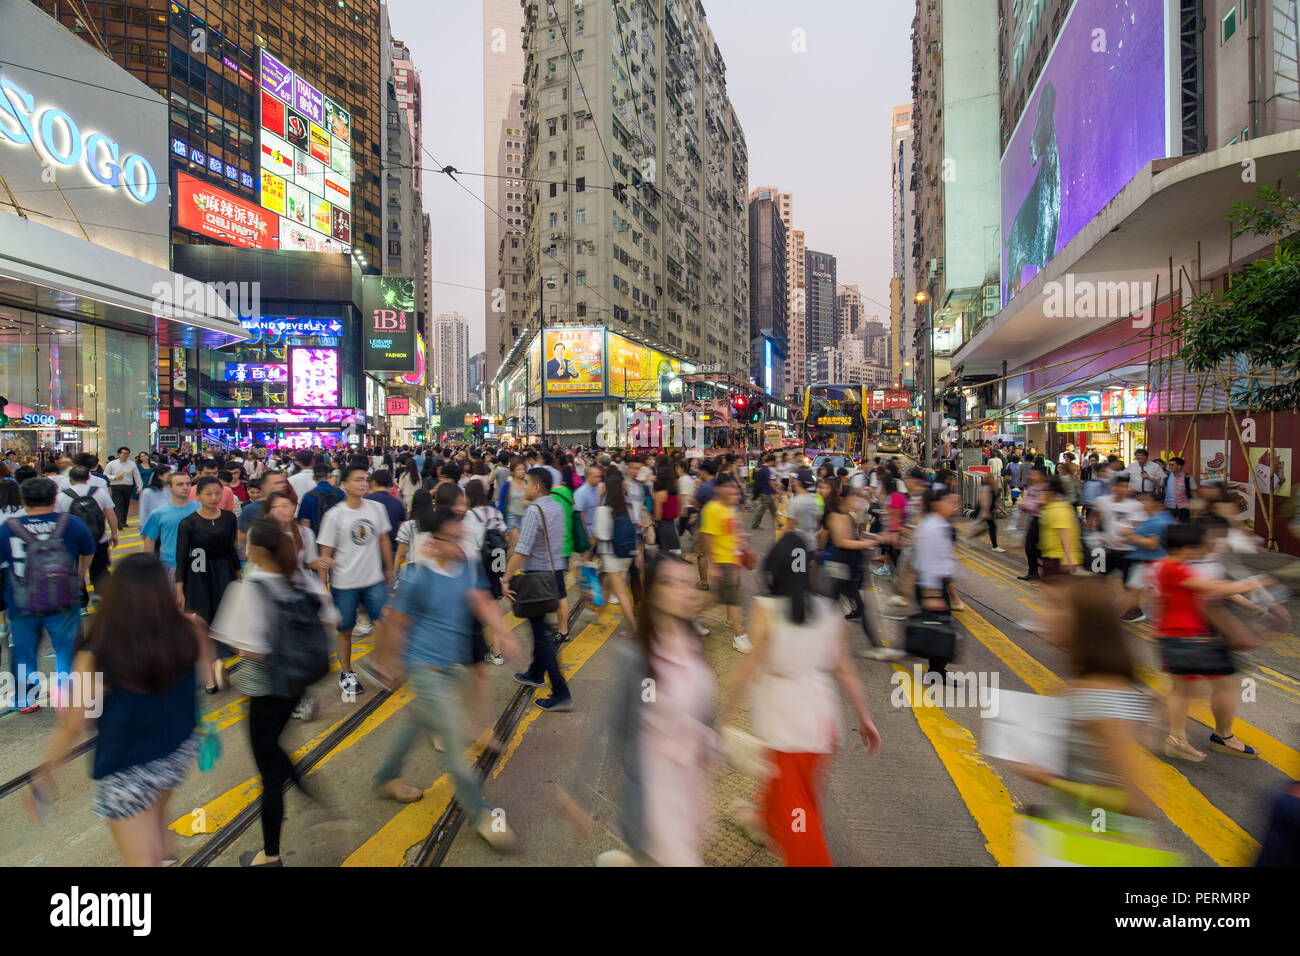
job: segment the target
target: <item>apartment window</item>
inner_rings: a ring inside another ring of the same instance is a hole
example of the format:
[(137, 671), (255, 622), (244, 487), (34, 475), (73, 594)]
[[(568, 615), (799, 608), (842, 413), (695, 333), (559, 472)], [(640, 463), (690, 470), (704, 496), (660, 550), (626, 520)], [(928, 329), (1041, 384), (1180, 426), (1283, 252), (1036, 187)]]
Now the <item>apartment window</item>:
[(1237, 12), (1235, 4), (1221, 20), (1221, 43), (1225, 43), (1235, 34), (1237, 26)]
[(557, 118), (551, 118), (546, 121), (547, 123), (548, 135), (552, 137), (556, 135), (557, 129)]
[(586, 121), (587, 118), (585, 114), (579, 114), (575, 116), (575, 130), (581, 130), (585, 129)]
[(557, 195), (557, 184), (553, 182), (549, 184), (549, 197), (554, 199)]
[(556, 213), (553, 212), (549, 214), (548, 221), (548, 226), (551, 228), (555, 228), (557, 225), (558, 218)]
[[(585, 160), (585, 146), (577, 146), (575, 149), (575, 161), (581, 161)], [(578, 122), (582, 122), (580, 117)]]
[(388, 251), (390, 256), (401, 256), (401, 245), (400, 240), (389, 240), (388, 245)]
[(554, 76), (556, 74), (557, 66), (557, 58), (550, 58), (547, 62), (547, 69), (548, 75)]
[(557, 95), (556, 91), (551, 91), (549, 94), (549, 101), (548, 105), (553, 106), (557, 105)]
[(578, 177), (575, 182), (575, 192), (581, 192), (585, 191), (585, 177)]
[(586, 220), (585, 213), (585, 208), (575, 210), (575, 224), (585, 224)]
[(574, 51), (573, 56), (575, 64), (581, 64), (583, 59), (583, 49), (578, 49), (580, 50)]
[(585, 286), (586, 282), (586, 270), (577, 270), (575, 273), (575, 284), (579, 286)]
[(514, 248), (518, 248), (518, 240), (516, 239), (512, 239), (511, 242), (511, 247)]
[(585, 317), (587, 311), (585, 302), (578, 302), (576, 305), (576, 313), (577, 317)]
[(511, 297), (512, 301), (519, 301), (519, 292), (512, 292)]
[(556, 163), (557, 155), (555, 151), (550, 151), (548, 155), (549, 166), (553, 167)]

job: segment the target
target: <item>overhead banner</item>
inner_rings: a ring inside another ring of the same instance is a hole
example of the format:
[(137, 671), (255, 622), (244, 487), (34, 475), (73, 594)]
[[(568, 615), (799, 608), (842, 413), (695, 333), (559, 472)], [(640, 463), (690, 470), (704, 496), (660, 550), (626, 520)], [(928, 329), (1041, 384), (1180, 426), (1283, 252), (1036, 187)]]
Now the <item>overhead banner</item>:
[(546, 362), (545, 369), (546, 397), (551, 398), (581, 396), (601, 396), (604, 391), (603, 375), (604, 369), (604, 329), (600, 327), (577, 328), (571, 327), (546, 328)]
[(365, 371), (409, 373), (415, 372), (417, 367), (417, 340), (414, 278), (391, 276), (363, 276), (363, 363)]
[(669, 381), (681, 374), (681, 363), (648, 346), (637, 343), (610, 331), (606, 334), (608, 358), (608, 395), (649, 403), (661, 403)]
[(899, 389), (888, 390), (874, 390), (869, 393), (869, 410), (895, 410), (911, 408), (911, 391)]

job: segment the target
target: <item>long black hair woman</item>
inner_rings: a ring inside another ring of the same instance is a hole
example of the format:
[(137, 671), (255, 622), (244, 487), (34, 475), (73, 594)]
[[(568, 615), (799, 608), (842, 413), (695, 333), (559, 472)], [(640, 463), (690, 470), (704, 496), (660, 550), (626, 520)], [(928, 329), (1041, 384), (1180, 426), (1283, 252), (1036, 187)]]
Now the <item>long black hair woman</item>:
[(207, 673), (213, 653), (206, 626), (199, 616), (182, 612), (162, 563), (151, 554), (135, 553), (124, 558), (107, 580), (101, 602), (74, 660), (71, 688), (49, 747), (46, 763), (35, 773), (30, 795), (39, 808), (53, 793), (51, 770), (79, 739), (90, 722), (97, 719), (98, 732), (92, 770), (94, 783), (93, 812), (105, 819), (122, 860), (127, 866), (162, 866), (167, 856), (167, 801), (193, 765), (199, 747), (195, 701), (197, 664)]

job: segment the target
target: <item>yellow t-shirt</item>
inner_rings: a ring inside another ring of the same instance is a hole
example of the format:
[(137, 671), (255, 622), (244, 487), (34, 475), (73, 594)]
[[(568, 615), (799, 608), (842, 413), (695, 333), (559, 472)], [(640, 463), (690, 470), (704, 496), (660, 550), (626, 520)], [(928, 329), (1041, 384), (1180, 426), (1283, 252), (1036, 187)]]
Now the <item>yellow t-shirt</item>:
[(1066, 530), (1071, 556), (1071, 564), (1082, 565), (1082, 551), (1079, 524), (1072, 507), (1064, 501), (1055, 501), (1041, 509), (1039, 516), (1040, 548), (1043, 557), (1063, 559), (1064, 555), (1060, 534), (1061, 529)]
[(700, 534), (710, 535), (710, 560), (716, 564), (738, 564), (737, 516), (735, 509), (730, 508), (715, 500), (710, 500), (704, 507), (701, 517)]

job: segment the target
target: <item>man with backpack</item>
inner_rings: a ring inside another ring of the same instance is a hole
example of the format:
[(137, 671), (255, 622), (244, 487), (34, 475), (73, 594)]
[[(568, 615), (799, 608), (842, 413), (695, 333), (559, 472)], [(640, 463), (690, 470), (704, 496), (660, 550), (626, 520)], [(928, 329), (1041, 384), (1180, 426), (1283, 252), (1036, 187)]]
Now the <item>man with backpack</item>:
[[(573, 491), (561, 484), (552, 486), (549, 493), (551, 497), (558, 501), (564, 511), (565, 531), (563, 554), (566, 571), (574, 553), (585, 554), (591, 547), (590, 541), (581, 517), (575, 512)], [(562, 588), (557, 618), (557, 631), (556, 642), (557, 646), (567, 642), (570, 637), (567, 624), (569, 608), (566, 592)]]
[(298, 512), (299, 524), (309, 527), (318, 538), (324, 517), (329, 511), (343, 500), (344, 494), (334, 485), (332, 468), (326, 464), (317, 464), (313, 469), (313, 474), (316, 484), (301, 496)]
[(1179, 522), (1186, 522), (1190, 520), (1190, 508), (1189, 504), (1198, 485), (1185, 471), (1185, 461), (1182, 457), (1174, 456), (1169, 461), (1169, 473), (1164, 487), (1163, 500), (1164, 506), (1173, 513), (1175, 520)]
[(0, 524), (0, 566), (6, 570), (4, 588), (17, 682), (15, 706), (24, 715), (40, 708), (32, 694), (34, 675), (39, 674), (38, 648), (42, 630), (49, 634), (55, 653), (55, 672), (60, 675), (71, 674), (74, 650), (80, 630), (79, 593), (96, 548), (92, 534), (83, 522), (69, 514), (54, 514), (58, 487), (50, 478), (28, 478), (19, 488), (26, 514)]
[[(96, 551), (89, 568), (90, 585), (98, 592), (101, 583), (108, 574), (110, 549), (118, 544), (118, 522), (114, 503), (106, 489), (90, 483), (90, 474), (84, 466), (74, 465), (70, 472), (69, 488), (60, 491), (56, 499), (56, 512), (70, 514), (78, 518), (86, 525), (97, 544)], [(83, 588), (80, 603), (85, 614), (90, 602), (89, 592)]]

